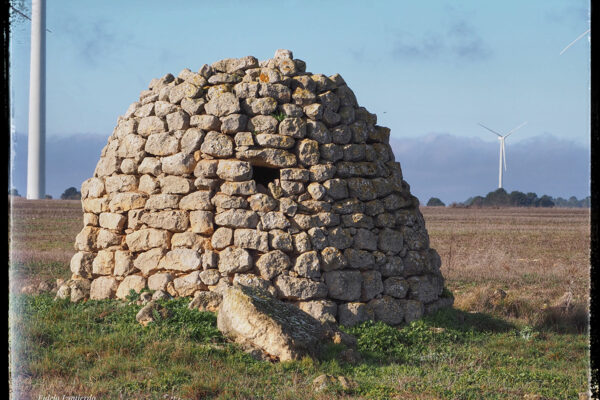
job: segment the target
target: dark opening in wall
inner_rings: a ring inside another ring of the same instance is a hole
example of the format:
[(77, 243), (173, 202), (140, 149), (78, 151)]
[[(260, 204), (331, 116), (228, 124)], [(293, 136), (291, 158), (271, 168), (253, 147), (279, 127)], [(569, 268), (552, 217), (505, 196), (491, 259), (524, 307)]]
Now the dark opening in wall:
[(280, 178), (280, 170), (276, 168), (272, 168), (259, 166), (253, 166), (253, 179), (256, 181), (257, 185), (262, 185), (266, 190), (269, 184), (275, 180)]

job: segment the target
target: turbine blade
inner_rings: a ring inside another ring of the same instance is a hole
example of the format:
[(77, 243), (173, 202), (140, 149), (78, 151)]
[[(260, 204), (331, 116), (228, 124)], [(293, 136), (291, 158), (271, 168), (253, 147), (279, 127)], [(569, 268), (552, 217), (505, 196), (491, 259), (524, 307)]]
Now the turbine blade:
[(479, 125), (484, 128), (495, 134), (500, 137), (502, 137), (502, 135), (485, 126), (480, 123), (477, 125)]
[(502, 153), (504, 165), (504, 168), (505, 172), (507, 168), (506, 161), (506, 156), (505, 143), (503, 139), (502, 141)]
[(528, 123), (526, 122), (528, 121), (524, 122), (518, 126), (507, 133), (504, 137), (507, 137)]
[(583, 37), (590, 32), (591, 28), (587, 30), (584, 33), (579, 36), (563, 49), (559, 54), (560, 55), (561, 55), (569, 48), (579, 40)]

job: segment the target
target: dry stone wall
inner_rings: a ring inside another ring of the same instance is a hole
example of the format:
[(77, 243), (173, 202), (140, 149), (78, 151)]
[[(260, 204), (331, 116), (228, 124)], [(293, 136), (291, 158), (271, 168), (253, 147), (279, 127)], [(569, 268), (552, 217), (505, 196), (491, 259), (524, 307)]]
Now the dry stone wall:
[(328, 76), (306, 72), (306, 64), (287, 50), (278, 50), (273, 59), (260, 62), (252, 56), (218, 61), (195, 72), (185, 69), (176, 77), (170, 74), (153, 80), (119, 120), (102, 153), (93, 177), (83, 182), (81, 190), (85, 225), (74, 241), (77, 252), (71, 260), (72, 281), (77, 299), (125, 298), (132, 290), (163, 290), (174, 296), (191, 296), (200, 291), (221, 291), (234, 284), (260, 287), (316, 317), (349, 325), (372, 318), (396, 325), (416, 318), (449, 302), (441, 297), (443, 285), (438, 254), (431, 248), (423, 217), (388, 143), (391, 130), (377, 125), (377, 116), (358, 105), (357, 98), (339, 74)]

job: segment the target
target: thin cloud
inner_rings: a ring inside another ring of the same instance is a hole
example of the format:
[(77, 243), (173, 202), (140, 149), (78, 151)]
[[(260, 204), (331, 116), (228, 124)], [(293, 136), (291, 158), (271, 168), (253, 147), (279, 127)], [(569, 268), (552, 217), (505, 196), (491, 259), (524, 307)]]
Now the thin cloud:
[(398, 35), (393, 46), (392, 53), (395, 57), (403, 59), (435, 59), (445, 57), (450, 57), (462, 61), (477, 61), (486, 59), (490, 57), (491, 51), (487, 45), (470, 24), (464, 20), (460, 20), (441, 32), (429, 32), (420, 37), (416, 37), (405, 32)]

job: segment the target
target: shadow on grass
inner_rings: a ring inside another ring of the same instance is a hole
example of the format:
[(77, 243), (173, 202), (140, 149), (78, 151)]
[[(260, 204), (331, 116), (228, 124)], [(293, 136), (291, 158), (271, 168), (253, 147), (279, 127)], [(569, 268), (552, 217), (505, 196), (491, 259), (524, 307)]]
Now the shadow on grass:
[(479, 333), (496, 333), (507, 332), (516, 328), (514, 324), (487, 313), (475, 312), (467, 312), (454, 308), (445, 308), (427, 316), (423, 317), (423, 321), (429, 325), (441, 328), (448, 329), (458, 330), (463, 332), (467, 331), (471, 331)]

